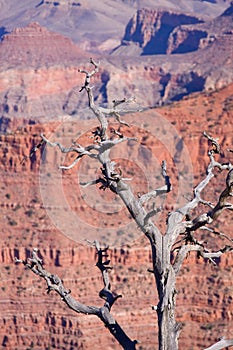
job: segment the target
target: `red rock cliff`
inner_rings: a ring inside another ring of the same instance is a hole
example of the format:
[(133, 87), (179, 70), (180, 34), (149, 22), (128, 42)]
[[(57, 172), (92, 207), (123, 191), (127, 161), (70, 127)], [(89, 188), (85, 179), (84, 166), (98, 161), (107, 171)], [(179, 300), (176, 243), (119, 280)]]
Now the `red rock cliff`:
[[(48, 269), (62, 277), (66, 286), (71, 289), (74, 296), (86, 303), (100, 305), (98, 293), (102, 285), (101, 278), (95, 266), (95, 253), (92, 248), (72, 240), (56, 228), (51, 213), (60, 207), (62, 203), (56, 202), (54, 207), (49, 207), (42, 197), (41, 172), (43, 164), (51, 164), (51, 172), (42, 173), (46, 180), (43, 184), (49, 197), (53, 196), (50, 185), (58, 178), (57, 165), (70, 159), (61, 159), (59, 153), (52, 149), (47, 152), (45, 160), (41, 163), (41, 154), (37, 152), (36, 157), (22, 161), (38, 140), (42, 131), (48, 136), (57, 138), (68, 144), (74, 136), (81, 142), (88, 142), (88, 132), (80, 135), (81, 124), (71, 121), (63, 124), (58, 123), (25, 126), (5, 135), (1, 135), (1, 210), (2, 214), (1, 229), (1, 250), (0, 254), (1, 268), (1, 290), (0, 343), (2, 347), (10, 350), (31, 348), (36, 349), (60, 348), (67, 349), (77, 348), (92, 349), (95, 343), (95, 349), (118, 349), (118, 346), (99, 321), (92, 317), (75, 314), (64, 306), (56, 295), (47, 295), (43, 283), (33, 275), (14, 263), (14, 257), (23, 258), (29, 255), (32, 247), (37, 246)], [(188, 149), (192, 160), (194, 182), (198, 181), (205, 169), (207, 145), (201, 140), (201, 130), (220, 136), (224, 149), (232, 148), (232, 85), (216, 93), (196, 95), (170, 106), (146, 111), (141, 114), (129, 116), (127, 120), (134, 125), (134, 132), (137, 131), (140, 142), (125, 151), (139, 156), (141, 165), (147, 156), (148, 172), (153, 161), (160, 161), (165, 155), (165, 147), (160, 138), (169, 131), (164, 126), (162, 117), (178, 131)], [(198, 259), (193, 254), (186, 260), (178, 281), (177, 318), (183, 325), (180, 340), (181, 349), (199, 349), (211, 344), (220, 336), (229, 336), (233, 325), (232, 278), (232, 253), (220, 259), (216, 267)], [(144, 349), (153, 349), (157, 341), (156, 334), (156, 315), (150, 306), (158, 303), (152, 276), (146, 271), (150, 266), (150, 255), (147, 243), (142, 237), (136, 236), (130, 244), (118, 249), (112, 249), (110, 256), (114, 269), (111, 274), (113, 288), (125, 297), (114, 306), (114, 315), (132, 338), (141, 340)], [(76, 171), (65, 174), (63, 185), (64, 193), (72, 202), (72, 210), (79, 210), (74, 185), (77, 175)], [(219, 220), (220, 228), (230, 235), (230, 217), (225, 216)], [(94, 172), (91, 164), (84, 164), (85, 177)], [(115, 216), (105, 213), (102, 220), (111, 223)], [(94, 225), (101, 213), (96, 209), (91, 217)], [(172, 177), (177, 178), (177, 167), (171, 162)], [(86, 229), (82, 235), (83, 239), (88, 238), (91, 231)], [(119, 158), (125, 150), (121, 149), (114, 154)], [(86, 199), (84, 213), (91, 208)], [(167, 209), (171, 208), (172, 196), (166, 204)], [(222, 181), (214, 183), (217, 192)], [(185, 178), (185, 168), (178, 175)], [(117, 226), (119, 235), (125, 234)], [(133, 124), (140, 120), (140, 127)], [(143, 186), (134, 182), (143, 191)], [(130, 154), (126, 154), (129, 163)], [(212, 191), (213, 199), (217, 195)], [(125, 162), (123, 170), (128, 167)], [(153, 134), (154, 126), (157, 133)]]

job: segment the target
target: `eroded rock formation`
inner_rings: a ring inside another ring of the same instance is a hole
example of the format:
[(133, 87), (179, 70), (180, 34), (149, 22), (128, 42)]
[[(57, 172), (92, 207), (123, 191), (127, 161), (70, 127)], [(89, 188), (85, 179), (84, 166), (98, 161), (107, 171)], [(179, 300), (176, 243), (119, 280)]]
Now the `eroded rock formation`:
[(228, 9), (219, 16), (214, 19), (205, 22), (202, 18), (191, 15), (180, 13), (173, 11), (157, 10), (148, 8), (138, 10), (136, 14), (131, 19), (126, 27), (125, 34), (122, 40), (121, 46), (112, 52), (115, 54), (129, 54), (133, 51), (138, 54), (143, 55), (170, 54), (182, 54), (194, 51), (211, 45), (215, 39), (220, 39), (225, 35), (232, 35), (233, 26), (232, 23), (233, 4), (231, 3)]
[(134, 17), (131, 19), (126, 28), (125, 34), (123, 38), (123, 44), (131, 41), (138, 44), (142, 50), (142, 55), (161, 54), (167, 54), (168, 40), (170, 35), (175, 28), (180, 26), (184, 24), (195, 24), (201, 22), (201, 19), (190, 15), (186, 15), (181, 13), (177, 13), (170, 11), (163, 11), (147, 9), (138, 10)]

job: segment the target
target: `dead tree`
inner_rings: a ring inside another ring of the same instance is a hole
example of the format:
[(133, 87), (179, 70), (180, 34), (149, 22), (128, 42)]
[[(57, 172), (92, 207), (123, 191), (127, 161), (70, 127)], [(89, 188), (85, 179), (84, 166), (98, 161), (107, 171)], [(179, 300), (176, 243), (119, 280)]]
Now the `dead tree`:
[[(137, 225), (149, 240), (152, 254), (152, 266), (151, 271), (154, 275), (159, 301), (157, 306), (153, 307), (158, 317), (158, 336), (159, 350), (178, 350), (178, 338), (181, 327), (176, 321), (175, 315), (176, 301), (176, 280), (181, 268), (182, 264), (189, 253), (195, 251), (200, 258), (207, 259), (215, 265), (214, 259), (233, 249), (232, 239), (221, 233), (214, 230), (210, 226), (224, 210), (233, 210), (233, 206), (229, 201), (233, 194), (233, 166), (230, 162), (222, 164), (215, 159), (220, 156), (220, 146), (217, 140), (206, 133), (204, 135), (210, 145), (208, 153), (209, 161), (205, 177), (194, 189), (192, 199), (178, 209), (170, 213), (167, 218), (165, 232), (161, 232), (153, 221), (153, 215), (159, 210), (155, 208), (148, 212), (146, 208), (146, 202), (172, 190), (172, 187), (164, 160), (161, 165), (161, 172), (165, 183), (161, 187), (139, 197), (135, 196), (128, 182), (123, 178), (123, 174), (117, 167), (115, 162), (110, 159), (110, 150), (120, 143), (131, 139), (116, 131), (113, 136), (108, 136), (108, 116), (114, 116), (120, 123), (127, 124), (119, 118), (122, 111), (120, 106), (128, 101), (125, 98), (121, 100), (114, 100), (112, 108), (102, 108), (95, 105), (91, 84), (91, 79), (98, 71), (98, 64), (92, 58), (90, 62), (94, 67), (92, 71), (80, 70), (85, 76), (85, 82), (80, 91), (86, 91), (90, 108), (99, 121), (99, 125), (95, 131), (95, 142), (88, 146), (84, 147), (78, 144), (74, 144), (70, 147), (66, 148), (58, 142), (50, 142), (45, 136), (41, 135), (42, 141), (49, 146), (58, 147), (62, 153), (76, 153), (76, 159), (70, 164), (59, 167), (64, 170), (73, 168), (82, 157), (91, 157), (99, 161), (101, 168), (101, 174), (98, 179), (81, 185), (86, 186), (97, 184), (103, 189), (108, 189), (120, 197)], [(107, 248), (101, 249), (98, 242), (95, 242), (98, 258), (97, 264), (103, 276), (104, 288), (99, 295), (106, 301), (102, 308), (86, 306), (73, 299), (68, 291), (64, 287), (59, 277), (53, 275), (44, 270), (42, 263), (34, 249), (32, 258), (22, 261), (31, 270), (46, 280), (49, 292), (54, 289), (61, 296), (63, 301), (76, 312), (97, 315), (103, 322), (124, 349), (136, 349), (137, 341), (129, 339), (110, 313), (112, 306), (119, 296), (115, 296), (111, 291), (108, 273), (108, 267), (109, 261), (102, 261), (106, 256)], [(215, 175), (215, 169), (226, 172), (226, 182), (225, 187), (214, 205), (201, 198), (203, 191)], [(227, 239), (229, 244), (216, 251), (209, 251), (206, 246), (195, 237), (195, 232), (199, 229), (206, 229)], [(223, 340), (208, 349), (222, 349), (223, 344), (232, 345), (232, 340)], [(199, 215), (195, 214), (195, 208), (203, 203), (208, 209)]]

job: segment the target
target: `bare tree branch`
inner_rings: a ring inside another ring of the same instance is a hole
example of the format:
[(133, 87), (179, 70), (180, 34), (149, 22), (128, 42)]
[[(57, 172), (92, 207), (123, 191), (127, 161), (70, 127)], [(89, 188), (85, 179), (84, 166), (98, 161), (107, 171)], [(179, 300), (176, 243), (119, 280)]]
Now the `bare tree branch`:
[(233, 339), (225, 340), (227, 339), (221, 339), (221, 340), (209, 347), (204, 349), (205, 350), (219, 350), (224, 349), (230, 347), (232, 347), (233, 345)]
[(26, 154), (21, 161), (20, 163), (23, 164), (26, 159), (28, 158), (32, 158), (38, 149), (39, 150), (45, 143), (45, 142), (42, 138), (39, 143), (38, 143), (34, 146), (32, 148), (28, 157)]
[(205, 259), (209, 259), (214, 265), (216, 265), (215, 261), (212, 259), (217, 258), (218, 258), (223, 254), (225, 253), (233, 250), (233, 246), (227, 246), (227, 245), (215, 252), (211, 252), (206, 249), (203, 244), (204, 243), (198, 243), (198, 242), (195, 244), (190, 244), (182, 245), (178, 250), (173, 266), (173, 268), (176, 274), (178, 274), (182, 265), (183, 262), (189, 252), (194, 251), (198, 252), (198, 256), (199, 256)]
[(167, 175), (166, 168), (166, 161), (163, 161), (161, 167), (162, 171), (162, 175), (165, 181), (165, 185), (159, 188), (140, 196), (139, 202), (142, 204), (143, 204), (147, 201), (160, 195), (163, 194), (167, 193), (171, 191), (171, 185), (169, 176)]
[(206, 213), (200, 215), (192, 220), (190, 224), (189, 229), (190, 231), (194, 231), (198, 228), (205, 225), (210, 223), (214, 220), (218, 218), (220, 214), (222, 214), (223, 210), (227, 209), (229, 210), (233, 210), (233, 206), (232, 204), (227, 202), (230, 197), (232, 197), (233, 191), (233, 169), (231, 169), (228, 173), (226, 180), (226, 187), (223, 192), (222, 192), (216, 205), (211, 210)]
[(94, 64), (94, 68), (95, 69), (90, 72), (80, 69), (79, 71), (80, 73), (84, 73), (86, 76), (84, 85), (81, 87), (80, 92), (84, 89), (85, 89), (88, 95), (89, 105), (89, 106), (99, 121), (101, 126), (100, 132), (101, 131), (100, 137), (101, 139), (102, 140), (106, 139), (106, 133), (108, 126), (108, 122), (103, 112), (95, 105), (94, 101), (94, 97), (92, 91), (92, 87), (90, 87), (90, 83), (91, 77), (95, 75), (98, 71), (99, 63), (96, 63), (91, 57), (90, 62), (93, 66)]
[(98, 68), (100, 63), (95, 62), (91, 57), (90, 59), (90, 63), (94, 66), (94, 70), (93, 70), (90, 72), (89, 72), (85, 70), (79, 69), (80, 74), (81, 73), (84, 73), (86, 76), (84, 85), (82, 86), (79, 92), (80, 92), (84, 89), (88, 88), (90, 84), (90, 80), (92, 76), (93, 76), (98, 72)]
[(85, 148), (78, 144), (74, 144), (70, 147), (65, 147), (59, 142), (52, 142), (47, 139), (42, 133), (41, 136), (41, 137), (44, 143), (45, 143), (52, 147), (58, 147), (62, 153), (69, 153), (74, 152), (79, 154), (71, 164), (67, 166), (63, 165), (60, 166), (60, 170), (61, 169), (67, 170), (73, 168), (82, 157), (86, 155), (90, 157), (95, 159), (97, 158), (97, 154), (89, 151), (95, 150), (93, 151), (98, 150), (99, 147), (97, 145), (93, 144), (86, 147)]
[(136, 101), (135, 97), (130, 98), (128, 99), (124, 98), (121, 100), (115, 100), (111, 101), (113, 102), (113, 107), (114, 109), (121, 104), (126, 103), (134, 102)]
[(205, 137), (209, 140), (212, 145), (212, 150), (215, 154), (216, 153), (220, 154), (220, 146), (218, 142), (218, 139), (216, 139), (212, 137), (209, 135), (204, 131), (203, 133), (204, 137)]
[[(215, 139), (211, 137), (205, 133), (204, 135), (211, 141), (213, 148), (208, 153), (210, 162), (207, 168), (207, 174), (205, 178), (198, 184), (194, 190), (194, 198), (189, 202), (174, 212), (169, 216), (166, 234), (169, 244), (173, 245), (179, 235), (188, 229), (188, 231), (195, 231), (199, 228), (207, 224), (211, 223), (221, 214), (223, 210), (228, 209), (233, 210), (232, 205), (226, 201), (232, 196), (233, 186), (233, 167), (231, 163), (226, 164), (222, 164), (214, 160), (214, 154), (220, 152), (220, 147)], [(229, 170), (226, 181), (226, 189), (222, 192), (216, 205), (214, 206), (211, 205), (211, 210), (196, 217), (193, 220), (184, 222), (183, 220), (187, 214), (188, 214), (200, 203), (208, 204), (201, 197), (201, 193), (215, 175), (214, 174), (214, 170), (216, 166), (220, 171), (225, 170)], [(174, 231), (174, 226), (176, 228)]]
[(51, 273), (44, 269), (42, 260), (38, 257), (38, 249), (34, 248), (32, 252), (32, 257), (25, 260), (15, 259), (16, 263), (22, 263), (27, 268), (37, 275), (45, 280), (47, 284), (47, 292), (55, 291), (67, 305), (71, 309), (78, 313), (82, 313), (88, 315), (96, 315), (104, 324), (119, 343), (124, 350), (136, 350), (137, 340), (132, 341), (126, 334), (111, 314), (111, 308), (116, 300), (122, 296), (111, 293), (110, 286), (111, 288), (108, 273), (110, 260), (103, 261), (103, 258), (107, 258), (107, 252), (108, 248), (101, 249), (99, 244), (96, 240), (95, 245), (98, 256), (98, 260), (96, 264), (102, 273), (104, 283), (104, 287), (99, 294), (101, 298), (105, 300), (105, 304), (101, 307), (89, 306), (81, 303), (71, 296), (71, 291), (65, 288), (62, 281), (58, 276)]
[(106, 133), (107, 131), (108, 125), (108, 121), (106, 117), (107, 116), (114, 116), (119, 123), (123, 125), (129, 126), (129, 124), (121, 119), (120, 114), (122, 113), (137, 112), (141, 110), (139, 109), (131, 109), (133, 110), (127, 109), (127, 110), (116, 108), (121, 104), (126, 103), (135, 102), (135, 98), (116, 100), (113, 101), (113, 107), (111, 108), (97, 107), (94, 102), (94, 97), (92, 91), (92, 87), (90, 87), (90, 85), (91, 77), (97, 73), (98, 71), (99, 63), (96, 63), (91, 57), (90, 62), (93, 66), (94, 64), (94, 68), (95, 69), (90, 72), (89, 72), (85, 70), (79, 70), (80, 72), (85, 74), (86, 76), (84, 85), (81, 87), (80, 92), (84, 89), (87, 91), (89, 103), (89, 106), (99, 121), (101, 126), (101, 132), (100, 136), (101, 140), (105, 140), (107, 137)]
[(99, 178), (94, 180), (86, 182), (81, 182), (80, 185), (85, 188), (86, 187), (100, 183), (101, 183), (106, 186), (106, 182), (104, 181), (102, 180), (104, 179)]
[(204, 227), (206, 226), (200, 228), (203, 230), (206, 230), (216, 235), (224, 238), (230, 242), (232, 245), (233, 243), (233, 239), (228, 236), (227, 235), (212, 228), (208, 227)]
[(153, 206), (153, 208), (150, 212), (149, 211), (146, 215), (144, 219), (144, 224), (147, 225), (149, 221), (149, 219), (150, 219), (158, 213), (162, 211), (162, 207), (155, 208), (154, 204)]
[(98, 241), (94, 242), (97, 251), (98, 259), (96, 265), (100, 270), (102, 274), (104, 284), (104, 288), (101, 290), (99, 294), (102, 299), (106, 300), (106, 304), (105, 304), (109, 309), (109, 311), (117, 299), (122, 297), (122, 295), (118, 295), (112, 292), (111, 290), (111, 286), (108, 273), (108, 270), (112, 269), (109, 265), (111, 260), (107, 260), (103, 261), (104, 258), (108, 258), (108, 253), (107, 255), (108, 247), (102, 248), (100, 246)]
[(25, 260), (14, 259), (18, 263), (23, 263), (23, 265), (37, 275), (45, 280), (47, 284), (47, 291), (49, 294), (52, 290), (59, 294), (62, 300), (67, 304), (69, 308), (79, 313), (89, 314), (93, 314), (98, 316), (99, 308), (92, 306), (88, 306), (77, 301), (70, 295), (70, 290), (68, 290), (64, 287), (62, 282), (60, 278), (56, 275), (52, 274), (44, 269), (42, 260), (38, 257), (38, 249), (34, 248), (32, 252), (32, 257)]

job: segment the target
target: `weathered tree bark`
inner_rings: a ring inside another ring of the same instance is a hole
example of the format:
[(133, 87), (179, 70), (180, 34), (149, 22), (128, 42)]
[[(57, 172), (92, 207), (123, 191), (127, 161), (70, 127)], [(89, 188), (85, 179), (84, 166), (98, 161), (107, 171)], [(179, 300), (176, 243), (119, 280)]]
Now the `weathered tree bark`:
[[(162, 208), (154, 208), (150, 213), (146, 210), (144, 204), (148, 201), (172, 190), (169, 176), (167, 175), (166, 162), (162, 161), (161, 170), (164, 181), (164, 185), (137, 198), (110, 157), (110, 150), (120, 143), (129, 140), (137, 140), (133, 138), (128, 138), (116, 131), (113, 138), (108, 137), (108, 123), (107, 116), (114, 116), (120, 124), (128, 125), (120, 119), (120, 114), (123, 110), (118, 106), (130, 100), (123, 99), (118, 101), (113, 101), (113, 108), (103, 108), (96, 106), (94, 100), (90, 84), (92, 76), (98, 72), (98, 65), (92, 58), (91, 63), (94, 67), (93, 71), (79, 70), (86, 76), (84, 84), (80, 91), (86, 91), (90, 108), (97, 118), (100, 124), (95, 133), (96, 138), (94, 143), (86, 147), (74, 144), (68, 148), (63, 147), (59, 142), (51, 143), (45, 136), (41, 135), (43, 144), (58, 148), (64, 153), (72, 152), (77, 154), (76, 159), (70, 165), (61, 165), (61, 169), (71, 169), (83, 156), (92, 157), (100, 162), (102, 175), (97, 179), (81, 185), (86, 186), (93, 185), (99, 183), (103, 189), (109, 189), (120, 197), (137, 225), (150, 241), (152, 256), (152, 269), (155, 279), (159, 300), (158, 305), (152, 308), (157, 311), (158, 321), (158, 336), (159, 350), (178, 350), (178, 341), (180, 326), (176, 321), (175, 315), (176, 303), (176, 278), (188, 253), (194, 251), (201, 257), (209, 259), (213, 263), (215, 258), (232, 249), (233, 240), (221, 233), (217, 233), (208, 226), (225, 210), (233, 210), (233, 206), (228, 200), (233, 196), (233, 167), (231, 163), (221, 164), (214, 159), (220, 152), (220, 147), (217, 141), (205, 133), (204, 135), (212, 145), (208, 153), (210, 161), (207, 170), (206, 176), (194, 189), (193, 199), (182, 207), (169, 214), (167, 218), (167, 227), (164, 233), (160, 232), (152, 219), (154, 214)], [(98, 252), (98, 260), (97, 264), (103, 275), (104, 288), (100, 293), (101, 298), (106, 300), (104, 306), (100, 308), (86, 306), (75, 301), (64, 288), (60, 280), (56, 284), (56, 279), (44, 270), (35, 256), (29, 261), (21, 261), (27, 266), (46, 280), (49, 290), (54, 290), (61, 295), (66, 304), (75, 311), (90, 314), (94, 314), (99, 317), (124, 349), (134, 350), (137, 342), (130, 339), (116, 322), (110, 313), (111, 307), (119, 296), (114, 296), (110, 289), (107, 270), (108, 262), (103, 263), (102, 259), (106, 250), (101, 249), (96, 241), (96, 248)], [(201, 199), (201, 193), (214, 176), (214, 168), (227, 171), (226, 186), (217, 201), (215, 206)], [(203, 243), (198, 241), (194, 236), (195, 231), (205, 228), (216, 234), (220, 234), (231, 243), (214, 252), (208, 250)], [(192, 218), (192, 211), (201, 203), (207, 205), (210, 210)], [(175, 256), (171, 262), (171, 254)]]
[(158, 330), (159, 350), (172, 349), (177, 350), (178, 348), (179, 325), (176, 321), (175, 317), (176, 299), (176, 294), (174, 272), (172, 266), (170, 266), (170, 269), (166, 271), (166, 275), (162, 277), (157, 284), (157, 288), (159, 296), (159, 303), (157, 307), (158, 323)]

